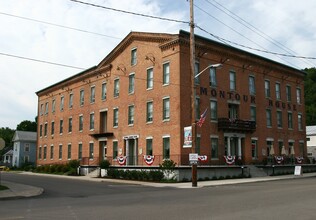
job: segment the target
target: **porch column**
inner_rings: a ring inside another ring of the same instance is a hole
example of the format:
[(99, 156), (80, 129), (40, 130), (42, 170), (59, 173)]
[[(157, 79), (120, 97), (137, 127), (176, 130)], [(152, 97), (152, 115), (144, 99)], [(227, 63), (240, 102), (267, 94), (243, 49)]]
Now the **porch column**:
[(239, 136), (238, 141), (238, 159), (241, 159), (242, 154), (241, 147), (241, 139)]
[(126, 159), (126, 165), (127, 165), (131, 164), (129, 162), (129, 143), (128, 139), (125, 139), (125, 145)]
[(230, 137), (227, 137), (227, 153), (228, 155), (226, 156), (231, 156), (231, 144), (230, 146), (231, 142), (230, 144), (231, 140)]

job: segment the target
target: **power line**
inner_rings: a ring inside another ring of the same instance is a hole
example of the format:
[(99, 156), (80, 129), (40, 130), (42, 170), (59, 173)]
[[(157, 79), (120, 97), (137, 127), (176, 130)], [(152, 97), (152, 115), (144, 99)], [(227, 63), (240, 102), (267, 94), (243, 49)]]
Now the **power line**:
[(133, 15), (145, 17), (155, 19), (167, 21), (180, 23), (189, 24), (191, 23), (187, 21), (185, 21), (179, 20), (167, 18), (156, 16), (148, 15), (140, 13), (132, 12), (119, 9), (112, 8), (95, 4), (85, 2), (76, 0), (69, 0), (76, 3), (84, 4), (90, 6), (96, 7), (108, 10), (110, 10), (127, 14), (131, 14)]
[(121, 38), (116, 37), (99, 33), (90, 31), (77, 28), (75, 28), (67, 26), (54, 23), (43, 21), (31, 18), (24, 17), (15, 15), (2, 12), (0, 12), (0, 14), (7, 16), (13, 17), (16, 18), (23, 19), (29, 21), (40, 23), (44, 24), (58, 27), (68, 29), (77, 31), (86, 33), (91, 34), (97, 35), (110, 38), (117, 39), (121, 40)]
[(39, 62), (52, 65), (60, 66), (70, 68), (82, 70), (85, 70), (86, 68), (79, 67), (63, 64), (47, 61), (31, 58), (20, 56), (4, 53), (1, 53), (0, 51), (0, 55), (22, 59), (30, 61)]
[(208, 34), (215, 38), (232, 44), (249, 49), (265, 53), (276, 55), (287, 57), (295, 58), (306, 59), (316, 60), (316, 57), (300, 56), (299, 56), (288, 54), (279, 53), (266, 50), (262, 50), (257, 48), (255, 48), (241, 44), (225, 39), (211, 33), (197, 25), (195, 27)]
[[(296, 52), (287, 47), (283, 44), (274, 39), (253, 25), (224, 6), (217, 1), (216, 0), (212, 0), (218, 5), (216, 5), (209, 1), (211, 0), (204, 0), (208, 3), (224, 13), (239, 23), (244, 26), (248, 29), (257, 34), (264, 39), (270, 42), (279, 48), (288, 53), (292, 55), (294, 55)], [(314, 63), (310, 61), (308, 62), (304, 60), (303, 60), (306, 64), (310, 64), (315, 65)], [(220, 7), (216, 6), (219, 5)]]

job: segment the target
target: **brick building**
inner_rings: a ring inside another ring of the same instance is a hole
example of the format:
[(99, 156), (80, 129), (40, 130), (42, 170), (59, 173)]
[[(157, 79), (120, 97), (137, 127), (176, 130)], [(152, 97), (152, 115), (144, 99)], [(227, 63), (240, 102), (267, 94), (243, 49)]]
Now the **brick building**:
[[(191, 125), (191, 90), (189, 33), (180, 30), (179, 34), (165, 34), (132, 32), (123, 39), (98, 65), (86, 70), (37, 92), (38, 98), (38, 135), (37, 164), (63, 163), (73, 159), (80, 159), (83, 165), (98, 165), (100, 160), (107, 159), (114, 165), (146, 165), (144, 155), (155, 155), (153, 165), (161, 164), (164, 158), (169, 158), (181, 165), (186, 165), (191, 148), (184, 147), (184, 128)], [(208, 155), (207, 164), (225, 164), (224, 156), (235, 156), (244, 164), (265, 161), (271, 153), (277, 155), (306, 156), (304, 90), (304, 72), (268, 59), (196, 35), (196, 74), (210, 65), (220, 63), (224, 65), (219, 69), (208, 69), (196, 79), (196, 120), (207, 109), (205, 122), (201, 127), (197, 127), (196, 151), (201, 155)]]

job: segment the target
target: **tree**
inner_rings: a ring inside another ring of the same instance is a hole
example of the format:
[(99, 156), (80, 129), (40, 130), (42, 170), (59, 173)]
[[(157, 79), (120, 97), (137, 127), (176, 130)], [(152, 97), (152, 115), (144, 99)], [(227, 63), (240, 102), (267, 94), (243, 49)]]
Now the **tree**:
[(306, 117), (306, 125), (308, 126), (312, 125), (316, 125), (316, 85), (315, 87), (316, 81), (316, 68), (307, 68), (304, 70), (307, 74), (304, 83), (305, 91), (304, 95), (305, 97)]
[(18, 123), (16, 130), (23, 131), (31, 131), (36, 132), (37, 130), (37, 124), (36, 122), (32, 122), (28, 120), (26, 120), (22, 121), (19, 125)]

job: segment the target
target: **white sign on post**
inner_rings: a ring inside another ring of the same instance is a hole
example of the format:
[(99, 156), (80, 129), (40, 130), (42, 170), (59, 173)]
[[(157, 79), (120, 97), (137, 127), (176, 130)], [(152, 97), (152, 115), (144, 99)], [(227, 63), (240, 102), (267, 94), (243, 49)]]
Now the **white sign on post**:
[(189, 161), (192, 162), (197, 162), (198, 160), (198, 154), (196, 153), (190, 153), (189, 156)]
[(302, 175), (302, 170), (301, 166), (295, 166), (295, 168), (294, 175), (297, 176)]

